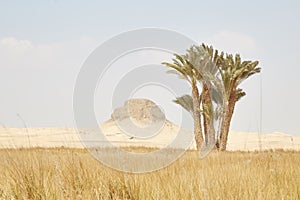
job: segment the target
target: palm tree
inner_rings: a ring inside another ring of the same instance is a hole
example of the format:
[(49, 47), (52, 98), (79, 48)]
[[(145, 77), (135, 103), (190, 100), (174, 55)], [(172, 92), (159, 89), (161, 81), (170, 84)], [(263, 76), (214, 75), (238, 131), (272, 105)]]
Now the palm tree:
[[(217, 148), (223, 151), (226, 150), (229, 130), (231, 121), (235, 107), (236, 102), (240, 100), (246, 93), (242, 89), (238, 87), (242, 82), (251, 76), (262, 71), (258, 66), (258, 61), (241, 61), (240, 55), (236, 54), (234, 58), (231, 54), (226, 54), (226, 57), (223, 52), (219, 53), (211, 47), (202, 44), (201, 46), (193, 46), (189, 49), (187, 51), (186, 55), (179, 55), (175, 54), (175, 58), (173, 59), (173, 63), (162, 63), (173, 69), (167, 73), (174, 73), (178, 75), (189, 82), (192, 88), (192, 96), (187, 95), (177, 98), (174, 102), (181, 105), (184, 108), (191, 113), (194, 119), (194, 130), (197, 149), (200, 149), (204, 140), (206, 145), (212, 145), (216, 144)], [(216, 118), (220, 118), (222, 116), (220, 133), (216, 139), (215, 135), (216, 131), (212, 121)], [(222, 110), (213, 110), (213, 103), (222, 104)], [(197, 82), (202, 83), (202, 91), (200, 96), (199, 94), (199, 90), (197, 86)], [(204, 129), (202, 130), (201, 114), (202, 116)], [(220, 76), (221, 81), (216, 77)]]
[[(213, 48), (205, 49), (205, 46), (195, 46), (195, 45), (188, 49), (186, 55), (179, 55), (175, 54), (175, 58), (173, 59), (173, 63), (162, 63), (174, 70), (168, 71), (168, 73), (173, 73), (178, 75), (189, 82), (192, 88), (192, 95), (185, 95), (176, 99), (174, 102), (180, 105), (184, 108), (191, 113), (194, 119), (194, 128), (195, 138), (198, 151), (202, 145), (203, 141), (205, 141), (205, 147), (209, 147), (215, 145), (215, 133), (213, 119), (212, 117), (214, 112), (212, 103), (216, 99), (212, 99), (211, 92), (214, 88), (212, 84), (211, 85), (211, 80), (215, 78), (216, 73), (218, 70), (214, 63), (217, 62), (217, 57), (213, 55)], [(202, 83), (202, 91), (200, 96), (199, 91), (197, 83)], [(202, 119), (203, 117), (203, 125), (204, 129), (202, 129)], [(217, 50), (215, 55), (218, 55)]]
[(218, 67), (220, 71), (222, 78), (223, 83), (225, 90), (225, 99), (224, 110), (225, 114), (223, 122), (221, 128), (219, 148), (223, 151), (226, 150), (227, 143), (229, 130), (231, 121), (235, 107), (236, 102), (240, 100), (246, 94), (242, 89), (238, 87), (243, 81), (247, 79), (251, 76), (261, 71), (261, 68), (257, 67), (259, 63), (258, 61), (241, 61), (241, 57), (237, 53), (233, 59), (233, 55), (229, 54), (228, 53), (225, 57), (223, 51), (219, 57), (220, 62), (218, 63)]
[(217, 112), (213, 110), (213, 102), (218, 103), (222, 103), (217, 101), (222, 99), (223, 88), (219, 86), (221, 86), (221, 81), (218, 77), (218, 73), (219, 71), (217, 65), (219, 61), (218, 51), (213, 49), (212, 47), (209, 47), (204, 44), (198, 46), (193, 45), (189, 50), (188, 48), (185, 58), (190, 61), (194, 66), (201, 74), (200, 78), (196, 80), (202, 83), (202, 90), (200, 98), (201, 98), (204, 129), (205, 141), (206, 145), (210, 146), (215, 145), (216, 141), (215, 142), (215, 137), (216, 133), (214, 125), (213, 116), (217, 116)]
[[(220, 103), (222, 100), (224, 116), (221, 126), (221, 130), (217, 140), (217, 147), (221, 150), (226, 150), (229, 130), (236, 102), (240, 100), (246, 93), (242, 89), (238, 87), (242, 82), (251, 76), (261, 71), (261, 68), (257, 67), (259, 63), (258, 61), (241, 61), (240, 55), (236, 54), (234, 60), (232, 55), (228, 54), (224, 57), (223, 51), (219, 56), (218, 50), (214, 50), (213, 47), (209, 47), (203, 43), (201, 47), (194, 46), (188, 50), (186, 58), (192, 62), (201, 73), (202, 77), (202, 80), (197, 80), (203, 84), (201, 96), (203, 112), (204, 126), (204, 131), (206, 142), (213, 144), (215, 143), (214, 139), (215, 132), (211, 117), (213, 114), (217, 116), (217, 112), (212, 111), (212, 101)], [(218, 78), (213, 78), (221, 74), (222, 86), (217, 87), (217, 91), (214, 91), (211, 84), (211, 79), (214, 83), (218, 83)], [(195, 63), (197, 59), (201, 58), (201, 55), (209, 56), (208, 59), (203, 59), (207, 62), (204, 64), (199, 61)], [(203, 50), (207, 52), (207, 54), (203, 53)]]
[(168, 62), (161, 63), (173, 69), (171, 70), (170, 70), (166, 73), (176, 74), (182, 79), (186, 80), (191, 86), (192, 90), (192, 95), (185, 95), (174, 100), (174, 102), (179, 104), (189, 112), (192, 114), (194, 121), (194, 132), (196, 144), (198, 151), (201, 147), (203, 143), (202, 125), (201, 120), (200, 100), (199, 91), (197, 84), (197, 80), (200, 79), (200, 73), (195, 68), (184, 56), (176, 54), (174, 54), (175, 58), (172, 59), (174, 63), (166, 63)]

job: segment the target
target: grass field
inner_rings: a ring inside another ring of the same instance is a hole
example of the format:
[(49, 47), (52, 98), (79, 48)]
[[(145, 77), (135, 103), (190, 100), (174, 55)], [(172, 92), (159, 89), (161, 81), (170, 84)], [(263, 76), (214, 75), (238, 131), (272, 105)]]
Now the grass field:
[(267, 152), (213, 152), (203, 160), (199, 160), (197, 152), (190, 151), (170, 166), (155, 172), (143, 174), (132, 174), (119, 172), (104, 166), (96, 160), (85, 150), (67, 149), (19, 149), (17, 150), (0, 150), (0, 199), (300, 199), (300, 152), (271, 151)]

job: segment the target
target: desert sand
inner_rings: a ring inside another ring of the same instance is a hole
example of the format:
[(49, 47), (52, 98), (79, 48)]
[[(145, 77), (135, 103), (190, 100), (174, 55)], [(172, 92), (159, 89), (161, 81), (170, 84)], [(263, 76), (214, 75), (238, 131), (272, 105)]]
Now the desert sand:
[[(139, 146), (164, 148), (173, 142), (181, 128), (165, 118), (156, 134), (150, 137), (144, 138), (138, 138), (131, 135), (126, 132), (117, 125), (121, 123), (128, 124), (129, 120), (139, 127), (147, 127), (150, 122), (163, 120), (162, 113), (153, 102), (143, 99), (126, 101), (123, 107), (116, 109), (109, 120), (100, 125), (100, 129), (106, 139), (99, 137), (100, 132), (93, 130), (78, 130), (75, 128), (20, 128), (0, 127), (0, 148), (6, 148), (51, 147), (59, 147), (78, 148), (91, 147), (95, 146), (100, 147), (110, 143), (116, 146)], [(228, 141), (227, 149), (230, 151), (249, 151), (273, 149), (296, 150), (300, 150), (300, 136), (290, 135), (278, 132), (263, 134), (246, 132), (230, 131)], [(183, 141), (182, 140), (178, 143), (174, 143), (173, 147), (195, 149), (195, 142), (190, 143), (191, 140)], [(192, 135), (192, 130), (182, 130), (188, 135)]]
[[(80, 134), (85, 134), (83, 133), (78, 133), (76, 129), (70, 128), (14, 128), (0, 127), (0, 148), (5, 148), (52, 147), (84, 148)], [(228, 151), (248, 151), (272, 149), (300, 150), (300, 136), (289, 135), (282, 133), (275, 133), (263, 134), (231, 131), (229, 135), (228, 144)], [(117, 146), (134, 146), (157, 147), (162, 148), (166, 146), (175, 138), (176, 134), (177, 126), (169, 126), (165, 127), (160, 134), (153, 138), (147, 139), (133, 139), (125, 134), (116, 126), (114, 122), (108, 122), (101, 126), (108, 140), (113, 144)], [(101, 143), (101, 141), (93, 141), (89, 140), (84, 142), (85, 144), (89, 142), (92, 143)], [(195, 149), (195, 145), (191, 144), (190, 149)], [(85, 133), (93, 138), (93, 133)]]

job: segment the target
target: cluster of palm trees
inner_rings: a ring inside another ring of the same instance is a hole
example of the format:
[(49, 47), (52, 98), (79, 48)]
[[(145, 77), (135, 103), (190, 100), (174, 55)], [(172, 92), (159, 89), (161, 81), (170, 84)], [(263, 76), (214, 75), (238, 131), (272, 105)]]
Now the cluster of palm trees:
[[(245, 80), (251, 76), (262, 71), (258, 66), (258, 61), (242, 61), (240, 55), (225, 54), (203, 44), (199, 46), (194, 45), (183, 55), (174, 54), (173, 63), (164, 62), (163, 64), (170, 68), (169, 73), (175, 74), (189, 83), (192, 89), (191, 95), (185, 95), (177, 98), (173, 101), (180, 105), (192, 115), (194, 120), (194, 132), (196, 144), (198, 150), (204, 146), (212, 146), (222, 151), (226, 150), (229, 130), (231, 121), (235, 107), (236, 102), (247, 94), (238, 86)], [(219, 118), (219, 125), (216, 129), (216, 122)]]

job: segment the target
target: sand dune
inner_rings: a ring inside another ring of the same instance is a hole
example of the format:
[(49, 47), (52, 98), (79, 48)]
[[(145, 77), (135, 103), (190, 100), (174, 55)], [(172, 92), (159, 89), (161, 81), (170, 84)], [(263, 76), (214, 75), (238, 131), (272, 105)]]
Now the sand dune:
[(228, 150), (239, 150), (248, 151), (258, 150), (277, 149), (281, 149), (300, 150), (300, 136), (290, 135), (283, 133), (276, 132), (267, 134), (250, 133), (231, 131), (229, 135), (228, 142)]

